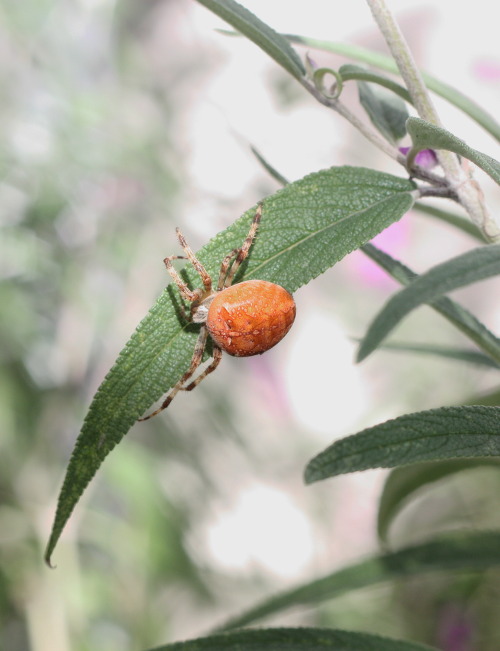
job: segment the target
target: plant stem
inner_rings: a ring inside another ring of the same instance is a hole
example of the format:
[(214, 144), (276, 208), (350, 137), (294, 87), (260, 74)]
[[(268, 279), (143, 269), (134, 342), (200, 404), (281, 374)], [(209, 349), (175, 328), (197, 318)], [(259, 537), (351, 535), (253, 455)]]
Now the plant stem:
[[(416, 65), (407, 43), (393, 16), (383, 0), (366, 0), (393, 56), (420, 117), (430, 123), (440, 127), (441, 123), (437, 114), (419, 70)], [(488, 215), (481, 190), (478, 185), (472, 178), (468, 170), (461, 167), (457, 157), (451, 152), (439, 149), (436, 153), (449, 185), (456, 193), (460, 202), (467, 212), (472, 220), (483, 232), (489, 241), (500, 241), (500, 226)]]
[[(440, 120), (421, 75), (416, 65), (407, 43), (399, 27), (384, 0), (366, 0), (389, 47), (417, 111), (421, 118), (437, 126), (441, 126)], [(489, 216), (483, 201), (482, 193), (477, 185), (460, 165), (458, 158), (451, 152), (443, 150), (437, 150), (437, 156), (449, 185), (456, 193), (462, 206), (466, 209), (472, 221), (478, 225), (488, 238), (494, 241), (500, 240), (500, 228)]]
[(323, 93), (314, 85), (304, 78), (302, 84), (319, 102), (335, 111), (343, 117), (365, 136), (369, 141), (393, 159), (405, 166), (405, 159), (398, 150), (381, 137), (358, 118), (338, 99), (327, 96)]

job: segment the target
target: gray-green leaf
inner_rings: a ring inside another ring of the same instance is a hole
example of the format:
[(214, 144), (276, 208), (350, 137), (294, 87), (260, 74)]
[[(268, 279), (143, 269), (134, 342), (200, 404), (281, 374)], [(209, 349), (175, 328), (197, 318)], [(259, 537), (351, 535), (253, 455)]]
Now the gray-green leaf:
[(500, 244), (475, 249), (436, 266), (410, 283), (407, 287), (391, 297), (370, 325), (358, 352), (358, 361), (362, 360), (375, 350), (396, 325), (411, 311), (422, 304), (430, 303), (446, 293), (456, 289), (495, 275), (500, 274)]
[[(249, 257), (236, 280), (258, 278), (277, 283), (292, 292), (325, 271), (348, 253), (362, 245), (403, 215), (413, 204), (412, 191), (415, 187), (410, 181), (364, 168), (340, 167), (314, 173), (288, 186), (265, 200), (260, 227)], [(59, 537), (78, 500), (106, 456), (120, 441), (140, 416), (178, 381), (189, 365), (198, 327), (184, 323), (179, 311), (180, 298), (177, 289), (170, 284), (131, 337), (93, 399), (67, 469), (46, 554), (48, 562)], [(213, 278), (217, 276), (221, 262), (228, 252), (241, 245), (247, 233), (254, 213), (253, 208), (216, 237), (199, 252), (199, 258)], [(195, 285), (200, 283), (192, 269), (185, 268), (187, 276)], [(157, 273), (167, 276), (160, 260)], [(177, 246), (172, 236), (172, 247)]]
[(376, 85), (371, 85), (363, 81), (358, 81), (359, 98), (361, 104), (367, 113), (374, 125), (385, 138), (391, 143), (395, 145), (406, 135), (406, 123), (409, 115), (404, 102), (400, 97)]
[[(396, 62), (390, 57), (378, 52), (350, 44), (320, 40), (297, 35), (286, 35), (287, 39), (291, 42), (308, 47), (338, 54), (354, 60), (362, 62), (388, 72), (399, 74)], [(428, 88), (445, 99), (468, 115), (492, 135), (496, 140), (500, 140), (500, 125), (490, 113), (486, 112), (483, 108), (461, 92), (445, 83), (422, 71), (423, 80)]]
[(406, 127), (411, 138), (415, 150), (420, 151), (427, 148), (448, 150), (464, 157), (472, 161), (492, 178), (498, 184), (500, 184), (500, 163), (490, 156), (470, 147), (462, 140), (446, 130), (429, 123), (420, 118), (410, 117), (407, 122)]
[(418, 491), (430, 484), (437, 482), (448, 476), (464, 471), (475, 469), (479, 467), (498, 467), (500, 463), (500, 458), (491, 457), (475, 459), (456, 459), (426, 463), (420, 463), (409, 467), (393, 469), (386, 480), (380, 500), (377, 521), (377, 529), (380, 540), (385, 542), (390, 525), (397, 515)]
[(149, 651), (224, 651), (322, 651), (326, 649), (331, 649), (335, 651), (438, 651), (425, 645), (363, 633), (343, 631), (328, 629), (304, 628), (272, 628), (267, 629), (238, 631), (161, 646)]
[(364, 430), (360, 432), (337, 441), (311, 460), (305, 469), (305, 482), (311, 483), (342, 474), (374, 468), (390, 468), (410, 465), (418, 462), (462, 458), (492, 457), (500, 455), (500, 407), (462, 406), (460, 407), (447, 407), (405, 415)]
[(370, 82), (381, 86), (393, 92), (406, 102), (412, 104), (411, 98), (406, 88), (389, 78), (379, 74), (371, 70), (352, 64), (345, 64), (340, 67), (338, 72), (341, 76), (343, 81), (353, 80)]
[[(474, 342), (497, 363), (500, 363), (500, 340), (489, 330), (471, 313), (459, 304), (445, 296), (431, 302), (430, 306), (444, 317)], [(371, 244), (362, 247), (362, 251), (401, 284), (407, 286), (419, 276), (405, 265)]]
[(265, 618), (298, 606), (306, 606), (323, 602), (366, 587), (407, 577), (416, 576), (426, 572), (455, 571), (481, 571), (500, 564), (500, 533), (496, 532), (445, 534), (432, 541), (402, 549), (395, 552), (379, 555), (341, 569), (319, 579), (305, 583), (262, 602), (244, 613), (229, 620), (220, 630), (225, 630), (249, 626)]
[(252, 41), (294, 77), (300, 80), (305, 74), (305, 69), (300, 58), (287, 40), (258, 18), (247, 9), (233, 0), (198, 0), (198, 2), (220, 17)]

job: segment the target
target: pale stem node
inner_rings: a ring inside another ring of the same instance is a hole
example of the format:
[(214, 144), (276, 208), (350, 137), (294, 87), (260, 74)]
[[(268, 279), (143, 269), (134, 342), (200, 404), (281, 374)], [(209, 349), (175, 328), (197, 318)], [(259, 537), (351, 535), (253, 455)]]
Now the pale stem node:
[[(366, 0), (395, 60), (416, 109), (421, 118), (437, 126), (441, 126), (440, 120), (421, 75), (416, 65), (407, 43), (399, 27), (384, 0)], [(467, 212), (470, 218), (482, 231), (489, 241), (500, 241), (500, 225), (495, 222), (488, 213), (481, 190), (478, 184), (471, 177), (470, 172), (460, 165), (458, 158), (454, 153), (443, 150), (437, 150), (437, 156), (451, 190), (455, 192), (460, 203)]]

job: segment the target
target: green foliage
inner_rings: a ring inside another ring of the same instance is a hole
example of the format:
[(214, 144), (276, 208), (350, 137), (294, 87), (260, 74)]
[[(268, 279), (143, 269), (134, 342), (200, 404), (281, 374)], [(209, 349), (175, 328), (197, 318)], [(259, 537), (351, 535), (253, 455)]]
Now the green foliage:
[(339, 73), (343, 81), (355, 80), (373, 83), (385, 88), (391, 91), (406, 102), (412, 104), (410, 96), (407, 90), (401, 85), (389, 78), (375, 72), (353, 64), (345, 64), (339, 68)]
[[(299, 35), (287, 35), (288, 40), (292, 43), (341, 55), (391, 73), (398, 73), (398, 69), (394, 60), (390, 57), (375, 51), (355, 45), (322, 40)], [(493, 136), (496, 140), (500, 142), (500, 125), (493, 116), (471, 99), (458, 90), (427, 73), (423, 72), (423, 78), (428, 89), (445, 99), (468, 115)]]
[(272, 629), (253, 630), (229, 633), (189, 641), (166, 645), (153, 649), (149, 651), (219, 651), (225, 649), (244, 651), (259, 651), (264, 648), (273, 651), (320, 651), (324, 649), (332, 649), (339, 651), (432, 651), (431, 647), (422, 645), (365, 634), (325, 629), (292, 628)]
[[(7, 441), (0, 445), (2, 467), (0, 489), (5, 498), (0, 511), (7, 562), (0, 572), (0, 607), (8, 581), (17, 584), (7, 608), (15, 611), (19, 595), (38, 588), (38, 611), (30, 605), (29, 625), (42, 619), (45, 594), (57, 592), (50, 580), (34, 581), (27, 571), (19, 577), (16, 562), (20, 555), (34, 567), (41, 559), (39, 522), (46, 522), (46, 512), (23, 530), (13, 514), (20, 503), (27, 514), (38, 501), (47, 502), (57, 469), (53, 463), (43, 478), (34, 460), (46, 454), (47, 429), (53, 438), (50, 456), (66, 455), (67, 433), (75, 430), (73, 412), (82, 410), (82, 385), (92, 386), (97, 374), (87, 361), (58, 365), (64, 347), (94, 360), (102, 356), (97, 341), (112, 315), (120, 324), (124, 311), (109, 275), (128, 279), (138, 238), (151, 242), (161, 228), (148, 229), (147, 214), (170, 205), (179, 173), (177, 161), (166, 171), (165, 99), (147, 65), (136, 76), (148, 89), (138, 101), (136, 87), (126, 96), (102, 93), (101, 86), (92, 97), (72, 72), (81, 53), (70, 50), (60, 71), (70, 89), (66, 103), (43, 100), (51, 81), (32, 68), (33, 105), (44, 105), (43, 123), (53, 158), (47, 165), (12, 145), (7, 145), (4, 195), (23, 198), (3, 232), (2, 266), (7, 282), (0, 290), (0, 298), (7, 318), (0, 331), (10, 384), (0, 397), (0, 412)], [(293, 293), (354, 251), (360, 250), (403, 286), (378, 314), (361, 341), (358, 362), (377, 349), (403, 349), (463, 364), (480, 365), (492, 376), (500, 365), (500, 339), (470, 312), (445, 294), (500, 274), (500, 245), (486, 245), (486, 234), (457, 213), (423, 203), (429, 197), (451, 200), (463, 207), (458, 189), (468, 184), (480, 202), (480, 189), (465, 175), (457, 181), (445, 168), (437, 172), (410, 167), (421, 149), (442, 149), (472, 161), (500, 184), (500, 163), (439, 126), (407, 115), (415, 97), (425, 102), (430, 88), (500, 140), (500, 127), (494, 118), (462, 93), (425, 74), (423, 87), (410, 61), (389, 41), (395, 59), (355, 47), (281, 35), (234, 0), (198, 0), (203, 5), (259, 47), (325, 109), (333, 109), (401, 167), (401, 177), (361, 167), (341, 166), (315, 172), (291, 183), (254, 150), (257, 157), (273, 178), (287, 187), (261, 200), (263, 213), (256, 239), (235, 280), (260, 278), (280, 284)], [(102, 571), (97, 578), (87, 576), (77, 561), (58, 589), (60, 601), (79, 598), (75, 585), (95, 582), (89, 599), (95, 620), (110, 618), (102, 613), (120, 595), (124, 612), (140, 620), (140, 635), (128, 641), (133, 649), (148, 646), (164, 635), (163, 604), (181, 603), (185, 583), (200, 600), (226, 593), (222, 579), (195, 569), (185, 511), (191, 497), (185, 475), (201, 476), (196, 521), (207, 518), (205, 458), (216, 456), (212, 443), (201, 443), (216, 408), (213, 403), (193, 425), (180, 420), (178, 438), (174, 418), (147, 453), (130, 443), (105, 466), (109, 481), (126, 487), (117, 493), (97, 487), (100, 509), (87, 515), (77, 539)], [(471, 470), (496, 469), (500, 459), (499, 388), (490, 386), (482, 399), (462, 399), (468, 406), (441, 407), (400, 416), (336, 441), (311, 460), (305, 470), (306, 483), (373, 468), (394, 468), (384, 484), (378, 512), (378, 534), (384, 546), (396, 516), (419, 495)], [(179, 291), (171, 282), (138, 326), (94, 396), (67, 467), (45, 556), (47, 564), (76, 505), (105, 459), (149, 407), (179, 381), (189, 364), (199, 327), (186, 321)], [(377, 554), (265, 600), (229, 621), (224, 628), (239, 628), (298, 606), (322, 606), (332, 598), (358, 598), (363, 588), (382, 585), (411, 592), (409, 612), (417, 602), (411, 584), (422, 576), (448, 584), (435, 590), (435, 603), (456, 604), (481, 591), (490, 576), (496, 591), (500, 544), (498, 530), (435, 535), (421, 544)], [(309, 612), (307, 624), (332, 628), (274, 628), (221, 633), (155, 648), (174, 651), (234, 649), (400, 651), (431, 649), (413, 642), (341, 630), (327, 609)], [(409, 267), (368, 243), (413, 207), (480, 241), (482, 246), (439, 264), (418, 276)], [(387, 336), (411, 311), (426, 303), (480, 350), (430, 342), (381, 345)], [(3, 12), (17, 37), (29, 43), (29, 61), (48, 51), (47, 61), (60, 61), (59, 51), (47, 49), (52, 37), (69, 38), (55, 17), (56, 29), (35, 29), (51, 3), (44, 2), (29, 15), (14, 8)], [(212, 277), (217, 276), (222, 259), (243, 242), (256, 208), (251, 208), (196, 253)], [(135, 36), (151, 19), (157, 4), (117, 3), (121, 23), (109, 31), (121, 38)], [(392, 79), (354, 64), (318, 68), (309, 54), (305, 66), (291, 42), (325, 50), (401, 76)], [(17, 115), (16, 96), (28, 92), (13, 74), (6, 84), (7, 112)], [(349, 110), (343, 89), (348, 81), (357, 81), (364, 116)], [(407, 132), (414, 143), (408, 158), (411, 180), (396, 145)], [(113, 193), (122, 201), (132, 185), (137, 198), (112, 209), (102, 207)], [(149, 601), (153, 591), (160, 592), (162, 618), (150, 616)], [(225, 392), (217, 397), (227, 418), (220, 430), (233, 433)], [(193, 288), (201, 282), (189, 264), (179, 272)], [(355, 601), (356, 627), (370, 629), (363, 609)], [(90, 333), (81, 328), (81, 315), (90, 313), (96, 324)], [(336, 438), (335, 391), (331, 390), (332, 438)], [(387, 608), (384, 617), (398, 620), (400, 601)], [(237, 471), (229, 455), (215, 472)], [(84, 634), (81, 649), (102, 647)], [(87, 72), (104, 70), (97, 54)], [(20, 635), (18, 648), (26, 648), (31, 632)], [(135, 133), (133, 126), (144, 109), (147, 117)], [(119, 565), (116, 576), (108, 571), (114, 554)], [(173, 485), (180, 494), (177, 505), (169, 498)], [(110, 530), (120, 544), (106, 546)], [(109, 180), (120, 189), (100, 192)], [(149, 605), (139, 614), (137, 595)], [(85, 248), (92, 237), (100, 244), (90, 251)], [(348, 296), (365, 309), (370, 301)], [(17, 122), (6, 114), (5, 131)], [(321, 341), (330, 342), (331, 332), (320, 332)], [(172, 254), (181, 253), (172, 235)], [(119, 64), (110, 58), (109, 71)], [(413, 636), (401, 625), (405, 638)]]
[(396, 95), (383, 90), (376, 85), (372, 87), (367, 83), (363, 81), (358, 81), (358, 85), (360, 102), (375, 126), (390, 143), (397, 144), (406, 134), (406, 122), (409, 115), (405, 104), (401, 98)]
[(405, 466), (424, 461), (434, 461), (455, 458), (487, 457), (500, 455), (500, 430), (498, 426), (500, 415), (500, 408), (480, 406), (463, 406), (459, 407), (445, 407), (417, 413), (404, 415), (335, 442), (311, 460), (306, 468), (305, 479), (308, 484), (341, 474), (374, 468), (392, 468), (398, 466)]
[(407, 126), (408, 132), (412, 139), (413, 145), (412, 149), (409, 154), (409, 157), (415, 155), (420, 151), (427, 148), (440, 149), (451, 151), (470, 160), (483, 170), (498, 184), (500, 184), (500, 163), (490, 156), (472, 148), (459, 138), (444, 129), (428, 123), (419, 118), (412, 117), (408, 119)]
[[(472, 314), (461, 305), (447, 297), (442, 297), (434, 300), (429, 300), (429, 304), (433, 309), (444, 317), (459, 330), (473, 341), (493, 360), (498, 360), (500, 348), (500, 339), (489, 330)], [(362, 247), (363, 252), (400, 283), (407, 286), (421, 278), (403, 264), (377, 248), (370, 243)], [(397, 293), (395, 300), (401, 295)]]
[(429, 485), (458, 473), (478, 468), (489, 467), (497, 468), (500, 463), (500, 459), (495, 457), (467, 459), (451, 459), (442, 461), (417, 464), (408, 467), (396, 468), (389, 475), (385, 482), (378, 509), (377, 528), (379, 537), (383, 543), (387, 542), (387, 535), (392, 522), (404, 506), (409, 503), (413, 496)]
[(475, 533), (448, 534), (424, 544), (408, 547), (392, 553), (387, 553), (341, 569), (321, 578), (308, 582), (269, 599), (225, 623), (222, 630), (246, 627), (265, 618), (295, 607), (317, 604), (340, 596), (350, 592), (385, 582), (413, 576), (419, 576), (423, 573), (458, 569), (464, 571), (479, 571), (500, 565), (500, 534), (496, 532)]
[[(318, 172), (289, 185), (265, 201), (259, 233), (245, 268), (245, 279), (260, 278), (279, 284), (292, 292), (327, 269), (351, 251), (359, 247), (400, 217), (411, 207), (413, 184), (407, 180), (361, 168), (343, 167)], [(46, 552), (47, 563), (62, 530), (78, 500), (104, 459), (148, 407), (178, 381), (190, 363), (197, 328), (184, 322), (179, 315), (179, 296), (170, 287), (165, 290), (125, 347), (95, 396), (76, 444), (61, 492), (52, 533)], [(215, 238), (198, 253), (199, 258), (212, 276), (216, 276), (220, 263), (226, 254), (243, 242), (256, 209), (252, 209), (230, 227)], [(185, 269), (190, 280), (199, 284), (192, 270)]]
[(295, 78), (300, 79), (305, 73), (305, 69), (300, 58), (284, 37), (276, 32), (244, 7), (233, 0), (197, 0), (203, 5), (226, 21), (242, 34), (257, 45)]
[[(429, 271), (413, 281), (404, 289), (390, 299), (371, 324), (360, 347), (358, 354), (358, 361), (362, 360), (376, 349), (394, 327), (412, 310), (425, 303), (431, 303), (441, 296), (453, 290), (492, 276), (500, 274), (500, 245), (492, 245), (473, 250), (434, 267)], [(497, 344), (490, 352), (496, 361), (500, 363), (500, 348)]]

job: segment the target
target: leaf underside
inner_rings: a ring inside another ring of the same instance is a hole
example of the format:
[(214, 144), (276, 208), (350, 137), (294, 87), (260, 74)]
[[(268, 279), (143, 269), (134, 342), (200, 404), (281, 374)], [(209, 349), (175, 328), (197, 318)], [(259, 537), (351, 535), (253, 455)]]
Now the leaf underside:
[(472, 161), (485, 172), (498, 184), (500, 184), (500, 163), (490, 156), (470, 147), (462, 140), (443, 128), (438, 127), (419, 118), (412, 117), (407, 120), (407, 127), (409, 135), (411, 136), (414, 147), (420, 151), (427, 148), (448, 150), (466, 158)]
[(437, 265), (408, 284), (406, 288), (392, 296), (373, 321), (368, 329), (359, 349), (358, 356), (358, 361), (362, 360), (375, 350), (392, 330), (410, 311), (423, 304), (435, 301), (448, 292), (496, 275), (500, 274), (500, 244), (478, 248), (445, 262)]
[[(439, 313), (484, 351), (496, 363), (500, 363), (500, 339), (489, 330), (471, 313), (458, 303), (445, 296), (442, 296), (428, 303), (435, 311)], [(406, 286), (420, 277), (405, 265), (371, 244), (366, 244), (361, 250), (396, 280)]]
[[(413, 204), (413, 183), (404, 179), (366, 169), (345, 166), (317, 172), (291, 184), (265, 200), (261, 224), (249, 256), (235, 280), (257, 278), (277, 283), (292, 292), (325, 271), (350, 252), (364, 244), (404, 214)], [(197, 333), (197, 327), (183, 322), (179, 309), (180, 300), (178, 290), (170, 285), (162, 294), (126, 345), (95, 395), (75, 446), (61, 491), (54, 523), (45, 558), (49, 564), (54, 547), (76, 503), (106, 456), (120, 441), (140, 416), (178, 381), (189, 365)], [(212, 277), (217, 277), (221, 261), (233, 249), (241, 245), (247, 233), (256, 208), (252, 208), (199, 251), (198, 256)], [(201, 283), (190, 268), (185, 268), (186, 275), (194, 287)], [(164, 273), (163, 264), (159, 261), (159, 273)]]

